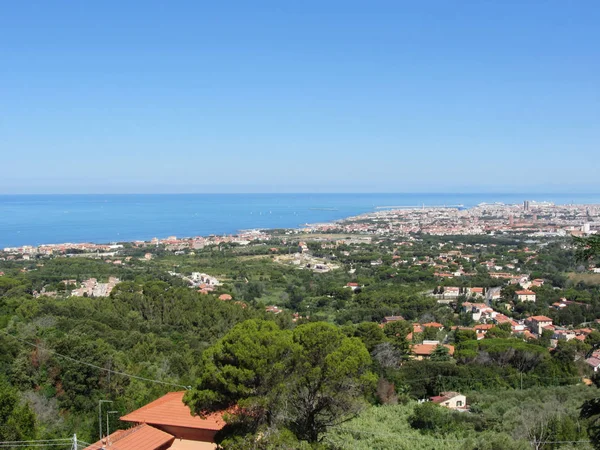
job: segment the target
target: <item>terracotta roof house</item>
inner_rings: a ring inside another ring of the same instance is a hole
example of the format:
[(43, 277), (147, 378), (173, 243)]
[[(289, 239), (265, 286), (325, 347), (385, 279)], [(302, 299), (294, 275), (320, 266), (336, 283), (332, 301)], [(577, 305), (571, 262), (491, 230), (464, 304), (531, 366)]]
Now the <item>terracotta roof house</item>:
[(413, 323), (413, 333), (422, 333), (424, 331), (422, 326), (421, 325), (417, 323)]
[(232, 300), (232, 296), (229, 294), (221, 294), (218, 298), (223, 301)]
[(474, 287), (469, 289), (471, 295), (478, 296), (483, 296), (484, 294), (484, 288), (480, 287)]
[(274, 305), (272, 305), (265, 307), (265, 309), (266, 312), (270, 312), (274, 314), (278, 314), (284, 311), (278, 307)]
[[(426, 343), (428, 344), (415, 344), (411, 346), (411, 353), (414, 355), (415, 359), (420, 360), (424, 359), (429, 358), (435, 349), (439, 344), (432, 344)], [(453, 355), (455, 350), (453, 345), (445, 344), (443, 345), (449, 350), (449, 355)]]
[(89, 446), (84, 450), (97, 450), (101, 449), (120, 450), (135, 450), (142, 449), (165, 450), (171, 448), (171, 445), (175, 439), (174, 436), (146, 424), (142, 424), (127, 430), (119, 430), (113, 433), (108, 437)]
[(439, 396), (435, 396), (430, 398), (431, 402), (435, 403), (450, 409), (457, 410), (467, 410), (466, 397), (460, 393), (454, 392), (442, 392)]
[(435, 322), (428, 322), (430, 323), (426, 323), (422, 324), (423, 327), (428, 328), (436, 328), (440, 330), (441, 330), (444, 328), (443, 324)]
[(383, 324), (386, 324), (392, 322), (401, 321), (405, 320), (403, 316), (397, 315), (398, 316), (394, 315), (390, 316), (386, 316), (382, 321)]
[(202, 418), (198, 416), (193, 416), (189, 408), (183, 401), (184, 392), (172, 392), (122, 417), (121, 420), (125, 422), (132, 422), (137, 425), (127, 430), (118, 430), (102, 440), (86, 448), (85, 450), (168, 450), (200, 450), (215, 449), (214, 438), (216, 433), (224, 427), (223, 412), (214, 413)]
[(597, 372), (600, 367), (600, 359), (599, 359), (595, 357), (590, 357), (585, 360), (588, 365), (592, 368), (594, 372)]
[(539, 315), (537, 316), (533, 316), (528, 319), (530, 326), (531, 331), (539, 335), (542, 335), (542, 330), (552, 324), (552, 319), (548, 317)]
[(354, 282), (348, 282), (345, 287), (348, 288), (349, 288), (353, 291), (354, 291), (360, 288), (360, 285), (358, 283)]

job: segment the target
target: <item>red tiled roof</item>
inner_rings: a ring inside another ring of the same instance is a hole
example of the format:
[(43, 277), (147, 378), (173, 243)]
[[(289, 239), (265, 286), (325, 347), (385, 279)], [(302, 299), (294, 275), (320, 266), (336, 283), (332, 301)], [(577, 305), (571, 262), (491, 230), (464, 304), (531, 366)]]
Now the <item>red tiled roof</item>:
[(102, 448), (108, 450), (154, 450), (159, 449), (170, 443), (175, 439), (173, 435), (148, 425), (142, 424), (127, 430), (119, 430), (111, 434), (105, 442), (99, 441), (91, 445), (83, 450), (96, 450)]
[(231, 300), (232, 298), (233, 297), (229, 294), (222, 294), (218, 297), (220, 301), (221, 300)]
[(538, 322), (552, 322), (552, 319), (546, 316), (539, 315), (537, 316), (533, 316), (529, 318), (532, 320), (534, 320)]
[[(425, 356), (431, 355), (435, 348), (440, 344), (414, 344), (411, 348), (412, 352), (416, 355)], [(454, 346), (447, 344), (443, 345), (449, 350), (449, 354), (452, 355), (454, 354)]]
[(444, 326), (440, 323), (434, 322), (428, 322), (430, 323), (425, 323), (424, 322), (423, 327), (430, 327), (441, 328)]
[(600, 359), (599, 359), (595, 357), (591, 357), (587, 359), (586, 360), (587, 364), (593, 367), (599, 367), (600, 365)]
[(223, 412), (218, 412), (210, 414), (203, 419), (198, 416), (192, 416), (189, 407), (183, 403), (184, 392), (173, 392), (167, 394), (135, 411), (121, 417), (121, 420), (130, 422), (145, 423), (156, 425), (168, 425), (182, 427), (217, 431), (224, 427)]
[(438, 404), (451, 399), (457, 396), (462, 395), (456, 392), (443, 392), (438, 396), (436, 396), (430, 397), (431, 402)]
[(519, 295), (536, 295), (536, 293), (530, 290), (519, 290), (521, 291), (516, 291), (516, 294)]

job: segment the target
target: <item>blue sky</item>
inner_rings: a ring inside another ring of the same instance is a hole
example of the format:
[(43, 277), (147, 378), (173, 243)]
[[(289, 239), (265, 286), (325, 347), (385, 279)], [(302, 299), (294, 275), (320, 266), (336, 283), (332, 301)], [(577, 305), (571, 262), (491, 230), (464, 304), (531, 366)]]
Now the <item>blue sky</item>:
[(79, 2), (25, 1), (3, 3), (0, 19), (0, 193), (243, 192), (600, 192), (600, 4), (596, 1), (424, 1), (183, 2), (125, 1)]

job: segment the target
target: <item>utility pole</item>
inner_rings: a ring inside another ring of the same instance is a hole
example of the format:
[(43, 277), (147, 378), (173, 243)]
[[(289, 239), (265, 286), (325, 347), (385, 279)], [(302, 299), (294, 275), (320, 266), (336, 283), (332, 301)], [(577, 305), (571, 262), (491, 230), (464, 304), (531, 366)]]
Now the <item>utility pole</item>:
[(108, 411), (106, 414), (106, 429), (107, 445), (108, 447), (108, 436), (110, 435), (109, 430), (109, 415), (112, 414), (117, 414), (120, 412), (118, 411)]
[(110, 400), (99, 400), (98, 404), (99, 410), (98, 409), (99, 429), (99, 441), (102, 441), (102, 420), (101, 413), (102, 403), (112, 403), (112, 401)]
[(73, 443), (72, 450), (78, 450), (77, 436), (75, 433), (73, 436)]

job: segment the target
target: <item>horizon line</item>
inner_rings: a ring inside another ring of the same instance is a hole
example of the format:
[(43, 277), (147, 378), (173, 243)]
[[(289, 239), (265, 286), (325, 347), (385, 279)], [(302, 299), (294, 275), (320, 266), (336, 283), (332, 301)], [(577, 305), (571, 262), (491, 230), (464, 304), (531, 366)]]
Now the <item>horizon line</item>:
[(299, 191), (295, 192), (100, 192), (78, 193), (55, 192), (23, 193), (10, 193), (0, 192), (0, 196), (75, 196), (98, 195), (304, 195), (308, 194), (315, 195), (330, 195), (334, 194), (339, 195), (382, 195), (380, 194), (399, 195), (412, 194), (417, 195), (421, 194), (434, 195), (600, 195), (600, 192), (560, 192), (556, 191), (552, 192), (528, 192), (524, 191), (520, 192), (487, 191), (481, 192), (472, 192), (450, 191), (443, 192), (431, 191), (410, 191), (406, 192), (396, 191), (350, 191), (346, 192), (332, 191), (322, 192)]

